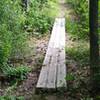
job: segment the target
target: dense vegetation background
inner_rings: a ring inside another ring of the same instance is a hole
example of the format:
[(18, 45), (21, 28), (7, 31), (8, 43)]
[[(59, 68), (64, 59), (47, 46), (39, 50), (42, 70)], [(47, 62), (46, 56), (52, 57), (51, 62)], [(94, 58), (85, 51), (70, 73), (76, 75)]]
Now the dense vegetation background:
[(73, 19), (69, 18), (67, 24), (67, 28), (69, 32), (77, 38), (82, 39), (88, 39), (89, 37), (89, 1), (87, 0), (76, 0), (78, 1), (74, 0), (66, 0), (71, 6), (72, 7), (74, 11), (73, 10), (74, 16), (74, 18)]
[(71, 57), (72, 56), (76, 61), (80, 62), (80, 63), (82, 66), (90, 64), (89, 63), (89, 1), (87, 0), (80, 0), (82, 1), (78, 0), (77, 1), (75, 0), (67, 0), (65, 1), (69, 4), (69, 8), (71, 8), (71, 10), (68, 17), (67, 15), (66, 18), (66, 29), (70, 36), (70, 37), (74, 43), (73, 45), (75, 46), (73, 46), (68, 48), (68, 47), (66, 48), (68, 55), (69, 53)]
[(19, 59), (23, 58), (27, 50), (26, 49), (28, 48), (26, 43), (27, 39), (27, 37), (31, 34), (29, 33), (38, 34), (42, 34), (46, 33), (51, 30), (52, 24), (53, 19), (51, 15), (55, 13), (52, 13), (50, 8), (52, 7), (51, 5), (55, 3), (52, 3), (57, 1), (53, 0), (51, 1), (43, 0), (32, 0), (29, 2), (30, 8), (29, 6), (29, 11), (25, 12), (22, 6), (22, 3), (24, 3), (20, 0), (12, 1), (14, 0), (1, 0), (0, 3), (0, 37), (0, 66), (1, 72), (7, 65), (9, 66), (10, 59)]
[[(22, 63), (23, 59), (25, 59), (26, 55), (30, 53), (29, 44), (28, 46), (27, 42), (29, 39), (30, 36), (31, 38), (34, 34), (38, 36), (39, 35), (47, 34), (50, 33), (53, 24), (54, 18), (55, 15), (56, 17), (56, 4), (57, 6), (56, 0), (28, 0), (30, 1), (26, 4), (24, 0), (0, 0), (0, 39), (0, 81), (4, 81), (5, 80), (10, 81), (10, 85), (12, 84), (16, 84), (16, 82), (21, 81), (25, 79), (29, 71), (31, 71), (31, 68), (30, 68), (24, 64), (18, 64), (14, 64), (15, 62), (20, 63), (20, 62)], [(12, 99), (8, 96), (2, 97), (0, 99)]]

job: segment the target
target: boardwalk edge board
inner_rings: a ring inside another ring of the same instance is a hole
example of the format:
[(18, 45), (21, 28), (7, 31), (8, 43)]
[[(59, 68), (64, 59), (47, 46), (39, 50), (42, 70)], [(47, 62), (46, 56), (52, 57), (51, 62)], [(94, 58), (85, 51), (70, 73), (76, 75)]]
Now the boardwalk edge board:
[(47, 90), (49, 89), (66, 88), (66, 81), (65, 79), (66, 75), (66, 71), (65, 56), (65, 18), (56, 18), (55, 21), (52, 31), (51, 37), (49, 42), (47, 51), (45, 57), (42, 68), (40, 72), (39, 78), (37, 84), (36, 88), (39, 89), (47, 89)]

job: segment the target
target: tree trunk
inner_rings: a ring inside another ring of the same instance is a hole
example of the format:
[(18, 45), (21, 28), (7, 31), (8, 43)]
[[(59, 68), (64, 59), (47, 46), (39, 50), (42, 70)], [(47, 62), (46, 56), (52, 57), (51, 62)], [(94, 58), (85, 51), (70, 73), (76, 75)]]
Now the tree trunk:
[(91, 79), (91, 83), (92, 91), (91, 93), (96, 94), (99, 92), (100, 86), (100, 75), (98, 74), (100, 74), (99, 59), (99, 41), (98, 36), (99, 38), (98, 33), (98, 0), (90, 0), (90, 7), (89, 11), (90, 15), (89, 20), (90, 22), (89, 23), (90, 27), (89, 25), (90, 29), (90, 73), (91, 77), (90, 75)]

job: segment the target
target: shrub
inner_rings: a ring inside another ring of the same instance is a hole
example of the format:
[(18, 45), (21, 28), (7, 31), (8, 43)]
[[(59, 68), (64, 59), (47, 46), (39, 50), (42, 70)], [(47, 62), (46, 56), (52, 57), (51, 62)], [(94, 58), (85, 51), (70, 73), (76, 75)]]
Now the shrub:
[(41, 0), (43, 1), (39, 0), (32, 0), (31, 2), (30, 9), (27, 15), (28, 15), (27, 18), (27, 22), (25, 23), (29, 26), (27, 27), (32, 27), (30, 28), (34, 29), (34, 32), (37, 32), (42, 34), (48, 32), (48, 30), (50, 30), (52, 23), (52, 18), (48, 15), (46, 10), (48, 9), (49, 5), (48, 6), (48, 1), (46, 0)]
[[(68, 30), (73, 36), (73, 34), (79, 38), (84, 39), (88, 39), (89, 33), (89, 5), (88, 7), (89, 3), (88, 5), (88, 0), (76, 0), (78, 1), (74, 0), (67, 0), (67, 2), (69, 2), (71, 4), (72, 8), (73, 9), (75, 13), (75, 17), (74, 20), (70, 19), (67, 19), (70, 21), (66, 24), (69, 25), (67, 24), (72, 24), (72, 26), (68, 28)], [(72, 27), (74, 27), (74, 28), (72, 31)]]
[(6, 66), (7, 67), (3, 68), (3, 72), (6, 77), (12, 79), (10, 78), (21, 80), (25, 79), (27, 74), (29, 74), (27, 73), (31, 71), (31, 69), (30, 68), (25, 66), (21, 66), (14, 68), (15, 67), (10, 67), (6, 65)]
[(1, 22), (0, 27), (0, 67), (3, 66), (4, 63), (7, 63), (8, 58), (11, 57), (15, 57), (15, 56), (20, 54), (22, 55), (24, 51), (23, 47), (24, 48), (26, 44), (26, 42), (25, 44), (26, 40), (26, 34), (23, 29), (25, 21), (25, 17), (21, 10), (20, 1), (20, 0), (15, 1), (9, 0), (0, 0), (0, 24)]
[(20, 96), (21, 97), (11, 96), (13, 95), (9, 96), (0, 96), (0, 100), (24, 100), (24, 97)]

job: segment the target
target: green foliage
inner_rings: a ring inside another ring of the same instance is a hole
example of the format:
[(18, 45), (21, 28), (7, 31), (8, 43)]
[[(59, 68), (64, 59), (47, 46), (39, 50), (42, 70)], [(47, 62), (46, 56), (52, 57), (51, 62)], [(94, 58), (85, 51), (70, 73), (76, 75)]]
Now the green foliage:
[(46, 33), (49, 31), (50, 31), (52, 25), (53, 19), (52, 15), (50, 15), (51, 13), (51, 4), (54, 4), (52, 3), (57, 1), (55, 0), (31, 0), (30, 3), (30, 10), (29, 8), (28, 12), (24, 12), (22, 8), (22, 0), (0, 0), (0, 72), (2, 72), (8, 77), (12, 77), (22, 79), (20, 80), (24, 79), (24, 77), (29, 71), (29, 69), (28, 68), (23, 66), (19, 67), (16, 67), (8, 65), (9, 60), (14, 59), (23, 59), (27, 50), (26, 51), (27, 45), (27, 37), (28, 33), (26, 32), (25, 28), (28, 28), (27, 27), (32, 29), (32, 31), (39, 33)]
[(10, 40), (12, 33), (9, 31), (7, 31), (7, 26), (4, 24), (2, 24), (2, 27), (0, 24), (0, 66), (3, 65), (4, 62), (7, 62), (9, 55), (10, 57), (11, 49), (11, 45), (12, 41)]
[(86, 43), (85, 43), (81, 41), (79, 42), (81, 43), (76, 43), (75, 41), (76, 44), (74, 46), (70, 48), (66, 48), (67, 55), (68, 53), (73, 59), (77, 61), (80, 65), (81, 66), (89, 65), (89, 48)]
[(12, 96), (0, 96), (0, 100), (25, 100), (24, 97), (20, 96), (21, 97), (14, 96), (10, 95)]
[(48, 32), (51, 28), (52, 23), (52, 19), (48, 14), (48, 12), (51, 13), (49, 9), (50, 7), (48, 0), (41, 0), (43, 1), (39, 0), (31, 0), (31, 3), (29, 12), (27, 14), (27, 20), (26, 25), (27, 23), (28, 27), (30, 27), (35, 30), (32, 31), (37, 32), (42, 34)]
[(32, 31), (39, 33), (47, 33), (51, 28), (53, 19), (50, 15), (51, 11), (51, 2), (56, 2), (56, 0), (51, 0), (53, 1), (47, 0), (31, 0), (30, 3), (30, 8), (28, 12), (26, 13), (23, 12), (21, 4), (22, 4), (22, 0), (15, 0), (17, 1), (9, 0), (0, 0), (0, 33), (0, 70), (2, 66), (3, 67), (4, 64), (6, 64), (9, 58), (19, 58), (17, 59), (22, 58), (26, 55), (25, 54), (27, 46), (26, 43), (27, 39), (27, 35), (28, 35), (24, 28), (26, 28), (25, 25), (32, 29)]
[(89, 6), (88, 1), (89, 0), (76, 0), (78, 1), (74, 0), (67, 0), (67, 2), (71, 4), (73, 11), (74, 9), (75, 14), (75, 18), (73, 19), (69, 18), (71, 19), (67, 19), (69, 20), (67, 23), (68, 32), (69, 32), (73, 35), (79, 38), (84, 39), (88, 39), (89, 31), (89, 9), (88, 4)]
[(20, 0), (15, 1), (9, 0), (0, 0), (0, 24), (1, 22), (0, 27), (0, 67), (3, 66), (4, 63), (7, 63), (8, 58), (11, 57), (15, 57), (16, 55), (23, 54), (24, 51), (22, 50), (24, 50), (23, 47), (25, 48), (26, 42), (25, 44), (26, 38), (26, 34), (23, 29), (23, 28), (25, 21), (25, 17), (21, 10), (20, 1)]
[(76, 79), (75, 78), (73, 74), (66, 74), (68, 75), (64, 78), (68, 81), (72, 81)]
[(30, 73), (31, 69), (28, 67), (24, 66), (20, 66), (15, 68), (14, 67), (10, 67), (8, 66), (7, 68), (7, 64), (5, 68), (3, 68), (3, 72), (6, 77), (10, 78), (14, 78), (20, 80), (21, 80), (25, 79), (27, 74), (28, 74), (29, 71)]

